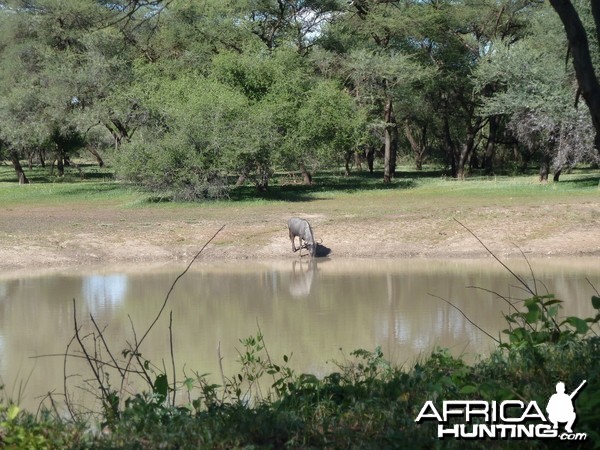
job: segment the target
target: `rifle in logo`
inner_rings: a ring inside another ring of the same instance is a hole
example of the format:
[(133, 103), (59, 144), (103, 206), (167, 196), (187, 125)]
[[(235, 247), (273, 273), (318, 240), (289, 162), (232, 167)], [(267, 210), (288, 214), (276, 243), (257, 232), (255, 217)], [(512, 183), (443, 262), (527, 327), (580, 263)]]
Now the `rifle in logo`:
[(572, 426), (576, 419), (576, 414), (573, 405), (572, 400), (586, 383), (586, 379), (570, 394), (565, 394), (565, 384), (559, 381), (556, 385), (556, 393), (551, 396), (548, 402), (546, 409), (548, 414), (548, 418), (553, 425), (553, 429), (558, 429), (558, 423), (566, 423), (565, 427), (565, 431), (572, 434)]

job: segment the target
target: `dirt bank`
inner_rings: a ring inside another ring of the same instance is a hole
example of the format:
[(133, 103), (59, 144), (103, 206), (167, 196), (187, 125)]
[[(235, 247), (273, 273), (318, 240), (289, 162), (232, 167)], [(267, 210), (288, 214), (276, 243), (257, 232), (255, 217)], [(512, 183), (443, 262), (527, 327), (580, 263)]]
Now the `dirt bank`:
[(458, 219), (470, 228), (499, 256), (516, 256), (521, 252), (533, 256), (600, 256), (600, 203), (593, 197), (551, 199), (547, 202), (502, 199), (496, 203), (486, 199), (469, 202), (438, 199), (427, 202), (422, 199), (385, 193), (381, 195), (363, 195), (289, 203), (244, 204), (128, 207), (106, 201), (87, 203), (76, 201), (65, 204), (9, 207), (0, 214), (0, 268), (2, 272), (95, 264), (152, 262), (189, 260), (210, 236), (224, 224), (224, 229), (207, 249), (203, 257), (217, 259), (243, 259), (294, 258), (287, 235), (286, 219), (294, 214), (311, 220), (316, 237), (331, 250), (331, 257), (421, 257), (456, 258), (485, 256), (487, 252), (480, 243), (453, 219)]

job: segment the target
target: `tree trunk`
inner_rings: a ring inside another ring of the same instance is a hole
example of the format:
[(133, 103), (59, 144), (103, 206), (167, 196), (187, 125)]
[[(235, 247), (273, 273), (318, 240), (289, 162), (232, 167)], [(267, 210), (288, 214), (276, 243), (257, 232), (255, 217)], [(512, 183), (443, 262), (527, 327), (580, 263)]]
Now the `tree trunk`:
[(426, 135), (427, 127), (425, 124), (422, 128), (421, 133), (419, 137), (415, 137), (415, 136), (409, 124), (408, 119), (404, 123), (404, 133), (411, 147), (415, 160), (415, 166), (416, 170), (421, 171), (423, 167), (423, 163), (425, 159), (426, 147), (427, 149), (426, 140)]
[(266, 192), (268, 188), (269, 179), (270, 177), (270, 173), (269, 168), (262, 164), (257, 164), (256, 170), (257, 172), (255, 186), (258, 192)]
[(15, 150), (11, 150), (10, 153), (10, 158), (13, 165), (15, 171), (17, 175), (18, 179), (20, 185), (29, 183), (29, 181), (26, 176), (20, 163), (20, 161), (17, 153)]
[(240, 187), (245, 183), (246, 179), (246, 173), (241, 173), (238, 177), (238, 178), (235, 184), (235, 187)]
[(345, 170), (344, 174), (345, 176), (349, 176), (350, 174), (350, 163), (353, 156), (353, 153), (346, 153), (344, 158), (345, 160)]
[(540, 182), (545, 183), (548, 181), (548, 177), (550, 170), (550, 164), (551, 160), (549, 155), (548, 154), (544, 154), (540, 163), (539, 180)]
[(57, 161), (57, 170), (59, 178), (64, 176), (64, 156), (63, 151), (59, 148), (57, 151), (56, 159)]
[(466, 165), (471, 159), (473, 155), (475, 147), (475, 140), (477, 133), (481, 128), (482, 124), (482, 119), (476, 119), (474, 126), (470, 121), (467, 128), (467, 133), (465, 142), (462, 146), (460, 152), (457, 156), (456, 178), (463, 180), (465, 179), (465, 169)]
[(447, 165), (451, 166), (451, 176), (456, 179), (457, 176), (457, 168), (455, 154), (455, 146), (452, 140), (450, 132), (449, 122), (447, 114), (444, 114), (444, 120), (443, 129), (444, 137), (443, 142), (447, 160)]
[(115, 149), (117, 151), (123, 140), (128, 141), (130, 137), (129, 133), (126, 126), (119, 120), (113, 118), (108, 122), (104, 122), (105, 127), (109, 130), (114, 139), (115, 145)]
[(354, 155), (355, 164), (357, 171), (362, 171), (362, 152), (356, 151), (355, 150)]
[(312, 176), (306, 169), (304, 164), (302, 163), (300, 163), (300, 168), (303, 179), (303, 184), (306, 185), (311, 185), (312, 183)]
[(499, 125), (499, 120), (497, 116), (493, 116), (489, 118), (489, 134), (487, 142), (486, 147), (483, 164), (484, 169), (486, 174), (491, 175), (494, 171), (493, 162), (495, 155), (496, 147), (496, 143)]
[[(573, 59), (573, 63), (579, 87), (590, 112), (594, 128), (596, 132), (595, 141), (596, 150), (600, 153), (600, 85), (597, 79), (590, 54), (588, 41), (585, 29), (573, 5), (570, 0), (550, 0), (550, 3), (559, 16), (564, 26), (569, 46), (570, 53)], [(600, 3), (596, 0), (591, 0), (591, 6), (599, 41), (600, 41)]]
[(461, 146), (461, 151), (457, 156), (456, 179), (464, 180), (466, 175), (465, 168), (467, 163), (470, 159), (473, 152), (475, 139), (475, 135), (470, 128), (467, 134), (466, 142)]
[(562, 172), (562, 169), (557, 169), (554, 173), (553, 177), (553, 181), (555, 182), (559, 182), (559, 179)]
[(384, 182), (387, 183), (391, 182), (395, 174), (397, 150), (398, 136), (397, 126), (395, 116), (393, 110), (393, 102), (390, 96), (387, 100), (384, 111), (385, 133), (384, 167)]
[(88, 151), (95, 157), (99, 167), (104, 167), (104, 162), (100, 155), (94, 147), (88, 146)]
[(367, 163), (369, 170), (370, 173), (373, 173), (374, 168), (374, 164), (375, 148), (371, 146), (368, 146), (366, 150), (366, 157)]

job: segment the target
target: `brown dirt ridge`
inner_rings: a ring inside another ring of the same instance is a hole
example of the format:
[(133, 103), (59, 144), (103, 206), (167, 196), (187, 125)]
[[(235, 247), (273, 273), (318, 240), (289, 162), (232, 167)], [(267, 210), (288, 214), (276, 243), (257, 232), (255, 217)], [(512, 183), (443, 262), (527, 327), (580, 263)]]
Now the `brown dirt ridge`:
[(456, 221), (468, 226), (497, 256), (600, 256), (600, 203), (588, 197), (558, 200), (547, 204), (510, 202), (466, 205), (442, 201), (425, 205), (392, 197), (363, 196), (349, 199), (321, 199), (305, 202), (246, 205), (207, 205), (128, 207), (108, 202), (91, 203), (73, 202), (66, 205), (15, 206), (4, 210), (0, 216), (0, 272), (102, 264), (130, 264), (189, 260), (221, 226), (226, 226), (206, 249), (202, 258), (220, 260), (243, 259), (274, 259), (297, 258), (298, 254), (292, 253), (286, 226), (287, 219), (292, 216), (304, 217), (310, 221), (317, 239), (331, 250), (330, 258), (398, 258), (421, 257), (444, 258), (475, 258), (488, 256), (488, 251)]

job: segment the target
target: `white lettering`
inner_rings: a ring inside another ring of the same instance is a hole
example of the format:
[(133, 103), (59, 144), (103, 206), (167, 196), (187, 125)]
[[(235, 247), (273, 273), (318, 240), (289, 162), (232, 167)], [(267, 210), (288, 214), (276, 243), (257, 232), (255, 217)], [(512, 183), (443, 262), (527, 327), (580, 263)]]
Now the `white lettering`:
[[(432, 401), (426, 401), (414, 422), (418, 423), (422, 420), (427, 419), (435, 419), (439, 422), (443, 422), (442, 418), (439, 414)], [(433, 411), (428, 414), (426, 412), (429, 407)]]
[[(527, 419), (540, 419), (543, 421), (547, 422), (546, 418), (539, 408), (536, 401), (531, 401), (527, 406), (527, 407), (521, 418), (521, 421), (525, 421)], [(535, 410), (533, 413), (531, 411), (532, 409)]]
[(587, 438), (587, 434), (585, 433), (571, 433), (573, 434), (565, 433), (561, 433), (559, 437), (560, 440), (586, 440)]
[(530, 438), (535, 436), (535, 428), (533, 425), (529, 425), (519, 424), (516, 428), (516, 432), (517, 436), (515, 436), (520, 438), (524, 436), (526, 437), (530, 437)]
[(496, 430), (500, 430), (500, 435), (496, 437), (505, 438), (507, 437), (507, 431), (510, 431), (514, 429), (514, 425), (510, 425), (501, 424), (497, 425), (496, 426)]
[(471, 431), (470, 434), (467, 430), (468, 425), (464, 424), (461, 424), (460, 427), (461, 434), (459, 435), (463, 438), (474, 438), (478, 437), (478, 433), (479, 429), (477, 424), (476, 424), (471, 427)]
[(442, 439), (444, 438), (446, 434), (453, 437), (458, 438), (460, 437), (459, 426), (458, 424), (457, 424), (450, 428), (445, 428), (442, 424), (438, 425), (438, 438)]
[[(470, 401), (466, 402), (465, 417), (466, 422), (471, 422), (473, 417), (483, 417), (484, 422), (489, 422), (489, 403), (486, 401)], [(479, 406), (481, 408), (476, 408)]]
[(495, 425), (479, 424), (479, 427), (480, 433), (479, 437), (489, 437), (494, 438), (496, 434), (495, 431)]
[[(448, 416), (454, 415), (457, 416), (463, 416), (465, 411), (465, 407), (471, 402), (465, 401), (449, 400), (451, 401), (443, 401), (443, 414), (444, 422), (448, 422)], [(457, 406), (457, 409), (452, 409), (453, 406)]]
[(536, 436), (541, 438), (544, 437), (557, 437), (558, 435), (558, 430), (552, 428), (552, 425), (548, 424), (538, 424), (536, 427)]
[[(554, 429), (535, 401), (525, 403), (519, 400), (509, 400), (498, 403), (479, 400), (462, 401), (454, 400), (443, 401), (443, 407), (439, 411), (432, 401), (426, 401), (415, 420), (418, 423), (429, 420), (438, 422), (438, 438), (473, 439), (521, 439), (544, 438), (558, 438), (565, 441), (581, 441), (587, 438), (586, 433), (559, 433), (558, 429)], [(463, 423), (450, 424), (450, 420)]]
[(524, 404), (521, 400), (507, 400), (500, 404), (500, 421), (511, 423), (512, 422), (521, 422), (521, 417), (506, 417), (506, 413), (509, 408), (517, 407), (523, 410)]

